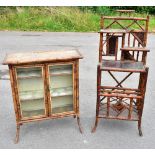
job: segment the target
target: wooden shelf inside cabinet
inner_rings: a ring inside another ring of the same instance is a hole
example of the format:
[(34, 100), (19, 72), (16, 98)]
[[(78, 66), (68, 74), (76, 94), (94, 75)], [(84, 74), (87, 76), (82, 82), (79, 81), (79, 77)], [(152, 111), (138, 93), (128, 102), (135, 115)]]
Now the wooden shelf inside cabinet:
[(31, 91), (24, 91), (19, 93), (19, 96), (21, 101), (30, 100), (40, 99), (44, 98), (44, 91), (42, 90), (35, 90)]
[(37, 78), (42, 78), (42, 73), (40, 67), (29, 68), (25, 67), (26, 68), (22, 68), (18, 67), (20, 68), (16, 68), (17, 76), (18, 79), (22, 79)]
[[(26, 112), (31, 111), (44, 110), (44, 107), (42, 103), (41, 102), (39, 103), (38, 99), (35, 99), (31, 100), (24, 100), (24, 102), (22, 102), (22, 107), (21, 105), (22, 111), (28, 111)], [(36, 101), (36, 102), (34, 105), (33, 102), (34, 102)], [(40, 100), (44, 100), (42, 99), (44, 98), (40, 99)]]
[(64, 72), (66, 71), (59, 73), (50, 73), (51, 76), (59, 76), (68, 75), (72, 75), (72, 73), (70, 72), (66, 72), (68, 71)]
[(72, 69), (70, 65), (62, 66), (61, 65), (59, 66), (54, 67), (56, 66), (52, 66), (52, 69), (50, 69), (50, 75), (55, 76), (68, 75), (72, 75)]
[(79, 59), (82, 59), (82, 55), (76, 50), (72, 50), (68, 51), (42, 51), (27, 53), (15, 53), (7, 55), (3, 63), (9, 65), (10, 74), (10, 78), (14, 103), (16, 118), (17, 122), (16, 143), (19, 139), (19, 129), (21, 124), (30, 122), (35, 121), (56, 118), (72, 116), (77, 117), (77, 120), (79, 127), (80, 132), (82, 132), (79, 115), (79, 69)]
[(63, 88), (58, 88), (50, 89), (51, 95), (53, 97), (57, 97), (64, 96), (73, 95), (73, 87), (65, 87)]

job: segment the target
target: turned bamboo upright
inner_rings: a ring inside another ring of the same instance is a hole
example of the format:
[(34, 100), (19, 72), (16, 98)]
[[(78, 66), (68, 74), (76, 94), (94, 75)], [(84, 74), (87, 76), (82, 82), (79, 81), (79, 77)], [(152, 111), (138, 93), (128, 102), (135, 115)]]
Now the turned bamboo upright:
[(16, 124), (17, 126), (15, 143), (19, 142), (19, 137), (20, 127), (22, 124), (31, 122), (51, 119), (60, 118), (71, 116), (75, 118), (77, 117), (77, 121), (79, 129), (82, 134), (82, 130), (80, 122), (79, 105), (79, 59), (83, 59), (81, 55), (78, 51), (74, 50), (68, 51), (51, 51), (47, 52), (39, 51), (41, 52), (21, 53), (15, 53), (7, 55), (5, 59), (3, 64), (7, 65), (9, 66), (10, 78), (14, 107), (16, 118)]
[[(108, 17), (102, 16), (100, 23), (100, 28), (99, 35), (100, 33), (99, 50), (99, 63), (97, 67), (97, 92), (96, 111), (96, 115), (95, 124), (91, 132), (95, 132), (100, 118), (109, 119), (123, 120), (134, 121), (138, 121), (138, 127), (139, 135), (142, 136), (142, 131), (141, 126), (143, 109), (144, 105), (145, 95), (147, 83), (148, 72), (149, 68), (146, 66), (147, 54), (150, 50), (146, 48), (148, 32), (149, 16), (145, 18), (131, 17)], [(138, 86), (130, 86), (131, 83), (126, 81), (133, 75), (138, 74), (136, 81), (138, 82)], [(111, 84), (107, 84), (107, 80), (103, 79), (107, 72), (114, 81), (115, 81), (116, 85)], [(122, 74), (125, 74), (124, 78), (122, 78)], [(118, 75), (116, 77), (116, 73), (119, 74), (119, 78)]]

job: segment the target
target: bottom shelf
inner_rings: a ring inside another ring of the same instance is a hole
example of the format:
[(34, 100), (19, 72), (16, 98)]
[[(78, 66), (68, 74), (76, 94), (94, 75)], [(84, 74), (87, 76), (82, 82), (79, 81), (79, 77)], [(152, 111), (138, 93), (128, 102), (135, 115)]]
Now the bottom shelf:
[[(45, 105), (43, 97), (42, 99), (26, 100), (24, 100), (20, 102), (20, 106), (22, 117), (31, 117), (36, 116), (45, 115)], [(51, 97), (51, 108), (52, 114), (61, 113), (65, 112), (74, 111), (73, 104), (73, 95), (66, 95), (68, 96)]]
[(130, 112), (131, 116), (129, 116), (129, 106), (125, 104), (120, 105), (112, 104), (110, 106), (108, 111), (107, 103), (102, 103), (102, 105), (100, 105), (99, 113), (99, 117), (101, 117), (109, 119), (113, 119), (128, 120), (138, 120), (139, 118), (138, 119), (138, 114), (137, 107), (135, 106), (133, 106), (133, 109), (131, 113)]
[(52, 113), (60, 113), (64, 112), (73, 111), (73, 96), (71, 95), (67, 95), (69, 96), (62, 96), (51, 98), (52, 99), (51, 102), (52, 100), (51, 106), (52, 104), (51, 108), (52, 106)]
[(73, 106), (72, 105), (68, 105), (68, 106), (61, 107), (53, 108), (52, 111), (53, 114), (58, 113), (66, 112), (71, 111), (73, 111)]
[(22, 116), (25, 117), (32, 117), (36, 116), (43, 115), (45, 114), (45, 110), (44, 109), (41, 109), (37, 110), (27, 111), (23, 110), (22, 112)]
[(24, 117), (29, 117), (41, 115), (45, 115), (45, 108), (44, 99), (36, 99), (34, 100), (27, 100), (21, 101), (21, 105), (20, 103), (21, 107), (22, 115)]

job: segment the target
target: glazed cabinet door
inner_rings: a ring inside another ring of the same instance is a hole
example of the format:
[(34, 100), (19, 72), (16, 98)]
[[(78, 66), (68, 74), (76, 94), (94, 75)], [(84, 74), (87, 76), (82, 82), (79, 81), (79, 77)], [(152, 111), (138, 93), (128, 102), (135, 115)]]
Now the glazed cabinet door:
[(18, 101), (19, 99), (21, 117), (22, 119), (26, 119), (44, 116), (46, 115), (45, 101), (44, 82), (44, 71), (43, 66), (31, 66), (27, 67), (16, 67), (15, 70), (17, 83), (18, 95)]
[(68, 63), (70, 64), (57, 64), (49, 65), (48, 68), (49, 79), (50, 95), (50, 101), (51, 113), (52, 115), (61, 113), (74, 111), (74, 64), (72, 63)]

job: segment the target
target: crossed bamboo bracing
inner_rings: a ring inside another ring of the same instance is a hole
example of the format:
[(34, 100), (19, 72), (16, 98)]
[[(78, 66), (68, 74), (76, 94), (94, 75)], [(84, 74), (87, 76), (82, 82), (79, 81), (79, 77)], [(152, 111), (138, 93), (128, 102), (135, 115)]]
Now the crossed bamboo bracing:
[[(146, 47), (147, 42), (148, 28), (149, 20), (149, 16), (146, 18), (125, 17), (108, 17), (102, 16), (101, 18), (100, 25), (100, 29), (99, 34), (100, 34), (99, 53), (99, 62), (101, 62), (103, 57), (106, 56), (114, 56), (116, 61), (118, 58), (118, 40), (122, 39), (121, 43), (121, 47), (130, 47), (135, 48), (134, 52), (131, 54), (129, 54), (129, 50), (126, 55), (129, 55), (126, 57), (133, 57), (137, 47), (137, 52), (139, 52), (139, 47), (143, 47), (142, 48)], [(136, 26), (136, 30), (135, 28), (134, 26)]]

